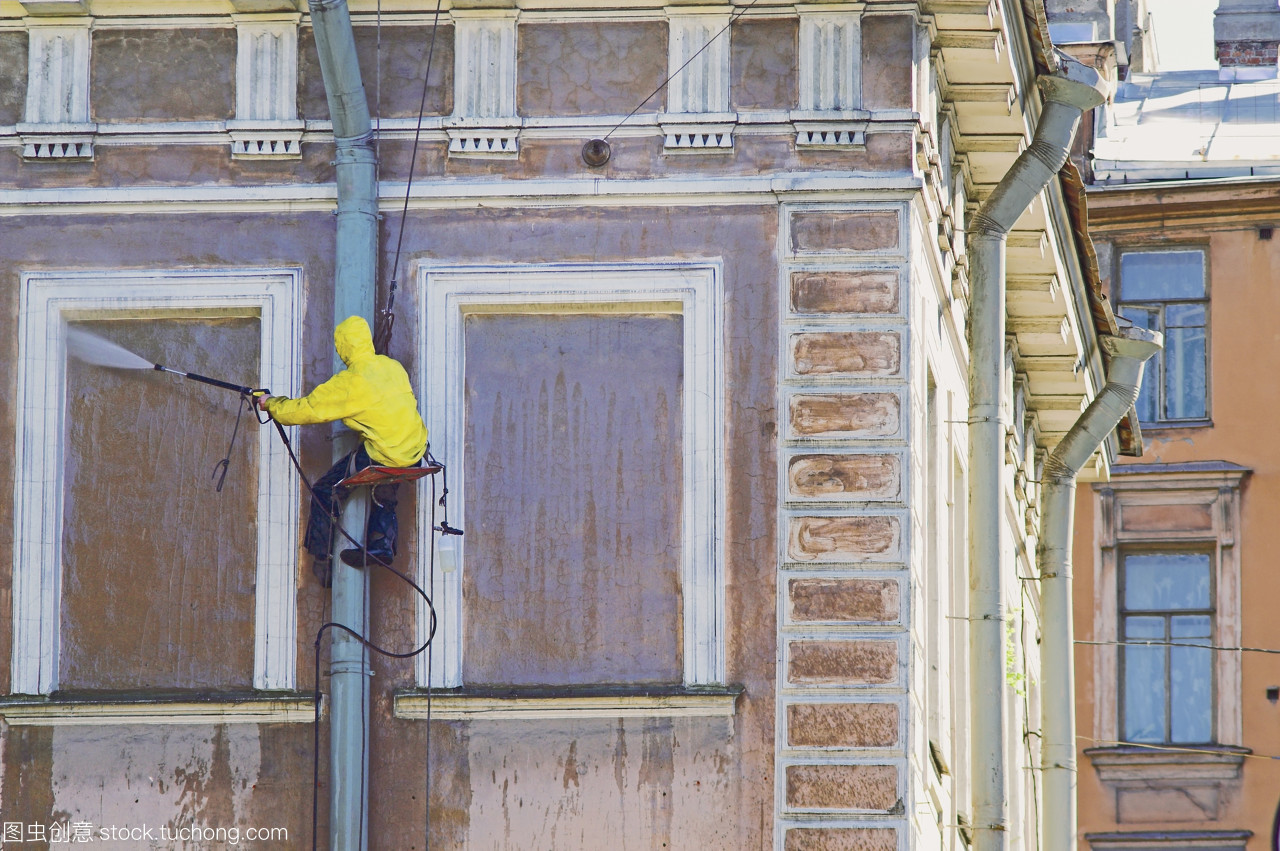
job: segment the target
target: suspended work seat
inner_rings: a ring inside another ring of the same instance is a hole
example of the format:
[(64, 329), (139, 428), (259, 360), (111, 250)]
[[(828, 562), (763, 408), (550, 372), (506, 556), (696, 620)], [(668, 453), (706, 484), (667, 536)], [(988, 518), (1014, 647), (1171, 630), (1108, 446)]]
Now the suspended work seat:
[(372, 465), (361, 470), (345, 478), (338, 483), (338, 487), (351, 488), (361, 486), (373, 486), (412, 481), (440, 472), (442, 468), (437, 465), (426, 465), (415, 467), (391, 467)]

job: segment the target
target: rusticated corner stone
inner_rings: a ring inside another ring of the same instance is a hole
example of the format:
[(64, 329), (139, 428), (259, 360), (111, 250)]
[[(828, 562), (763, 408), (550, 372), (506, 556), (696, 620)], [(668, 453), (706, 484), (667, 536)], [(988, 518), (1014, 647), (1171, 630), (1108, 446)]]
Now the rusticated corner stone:
[(887, 748), (899, 744), (899, 707), (891, 703), (800, 703), (787, 706), (787, 720), (788, 744), (793, 747), (838, 748)]
[(839, 809), (887, 812), (896, 808), (899, 802), (897, 769), (890, 765), (791, 765), (786, 768), (786, 798), (788, 807), (808, 809)]
[(854, 498), (864, 500), (893, 500), (901, 497), (901, 463), (898, 456), (874, 454), (811, 454), (792, 457), (788, 469), (788, 487), (792, 497), (817, 499), (828, 498)]
[(843, 435), (863, 437), (893, 436), (899, 431), (901, 402), (897, 394), (878, 392), (849, 394), (800, 394), (791, 398), (790, 419), (793, 433), (799, 436), (828, 436)]
[(899, 244), (899, 217), (896, 211), (853, 211), (847, 212), (813, 211), (794, 213), (791, 220), (791, 234), (792, 248), (796, 253), (816, 252), (882, 251), (896, 249)]
[(887, 561), (896, 559), (899, 550), (900, 524), (898, 518), (889, 516), (856, 516), (852, 517), (795, 517), (790, 520), (788, 551), (790, 559), (807, 562), (853, 562), (867, 560)]
[(785, 851), (897, 851), (898, 843), (896, 830), (892, 828), (805, 828), (791, 828), (786, 832)]
[(899, 663), (897, 643), (886, 640), (799, 640), (790, 643), (790, 656), (787, 680), (796, 685), (882, 685), (897, 682)]
[(898, 312), (899, 286), (898, 272), (889, 270), (865, 270), (861, 271), (812, 271), (792, 272), (790, 283), (792, 308), (795, 313), (808, 315), (827, 314), (886, 314)]
[(789, 598), (792, 620), (808, 622), (896, 622), (901, 616), (900, 584), (892, 579), (878, 579), (802, 578), (789, 580)]
[(901, 338), (897, 332), (888, 331), (870, 332), (814, 332), (794, 334), (791, 339), (792, 356), (797, 375), (845, 375), (879, 377), (897, 375), (901, 367)]

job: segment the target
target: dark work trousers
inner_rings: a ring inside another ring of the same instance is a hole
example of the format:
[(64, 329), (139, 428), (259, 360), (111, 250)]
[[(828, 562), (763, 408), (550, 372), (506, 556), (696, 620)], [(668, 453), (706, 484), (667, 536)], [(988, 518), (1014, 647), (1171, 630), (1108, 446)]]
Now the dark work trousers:
[[(319, 561), (331, 558), (334, 519), (338, 514), (351, 489), (337, 486), (342, 479), (374, 464), (362, 445), (336, 463), (312, 485), (313, 495), (304, 543), (305, 548)], [(396, 512), (398, 482), (375, 486), (372, 493), (366, 547), (369, 553), (389, 559), (394, 556), (398, 524)], [(361, 530), (347, 530), (358, 541)], [(405, 466), (417, 467), (420, 461)]]

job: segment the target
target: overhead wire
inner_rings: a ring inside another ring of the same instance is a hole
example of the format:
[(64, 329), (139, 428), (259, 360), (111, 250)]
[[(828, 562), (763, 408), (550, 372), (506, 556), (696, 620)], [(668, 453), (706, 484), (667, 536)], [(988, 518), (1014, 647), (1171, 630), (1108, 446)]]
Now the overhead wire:
[(644, 98), (620, 121), (601, 139), (606, 142), (617, 130), (631, 118), (650, 100), (661, 91), (713, 43), (723, 35), (738, 20), (748, 11), (755, 6), (758, 0), (752, 0), (748, 4), (730, 15), (729, 21), (685, 61), (682, 65), (669, 75), (651, 92)]
[(1166, 647), (1184, 647), (1188, 648), (1230, 652), (1251, 652), (1280, 655), (1280, 649), (1263, 648), (1242, 646), (1224, 646), (1190, 642), (1183, 642), (1159, 640), (1132, 640), (1128, 641), (1114, 640), (1084, 640), (1078, 639), (1073, 643), (1081, 645), (1102, 646), (1143, 646)]

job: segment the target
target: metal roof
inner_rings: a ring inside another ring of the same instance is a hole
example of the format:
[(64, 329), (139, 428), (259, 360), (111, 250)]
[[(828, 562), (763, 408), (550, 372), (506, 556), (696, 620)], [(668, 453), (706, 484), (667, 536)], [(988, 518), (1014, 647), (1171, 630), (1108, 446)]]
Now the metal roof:
[(1198, 71), (1175, 71), (1132, 75), (1118, 87), (1114, 102), (1102, 108), (1093, 150), (1095, 181), (1106, 184), (1184, 179), (1280, 175), (1280, 147), (1275, 142), (1280, 133), (1280, 79), (1242, 81), (1220, 80), (1217, 69)]

